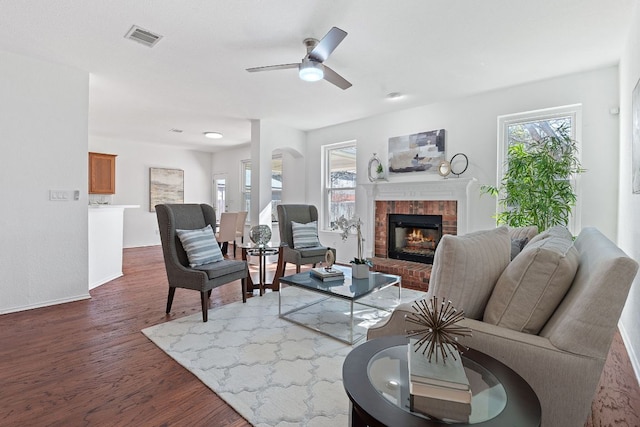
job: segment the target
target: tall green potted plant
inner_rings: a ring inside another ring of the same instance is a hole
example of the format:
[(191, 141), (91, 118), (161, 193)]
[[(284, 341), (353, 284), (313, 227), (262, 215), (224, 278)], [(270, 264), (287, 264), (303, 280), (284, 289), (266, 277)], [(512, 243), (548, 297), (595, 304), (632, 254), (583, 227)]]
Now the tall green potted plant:
[(482, 185), (482, 191), (497, 197), (501, 210), (496, 216), (497, 223), (515, 227), (536, 225), (540, 231), (556, 225), (567, 225), (572, 210), (576, 202), (576, 194), (571, 182), (573, 176), (585, 171), (579, 162), (577, 143), (569, 137), (566, 127), (560, 127), (554, 134), (545, 136), (538, 140), (510, 145), (507, 152), (506, 171), (498, 186)]

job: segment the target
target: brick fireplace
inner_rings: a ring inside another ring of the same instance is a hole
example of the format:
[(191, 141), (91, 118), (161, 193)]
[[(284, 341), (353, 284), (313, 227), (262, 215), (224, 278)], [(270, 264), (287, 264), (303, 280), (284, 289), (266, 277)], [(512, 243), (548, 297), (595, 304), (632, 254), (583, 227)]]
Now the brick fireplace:
[(375, 235), (374, 256), (376, 257), (387, 258), (388, 245), (388, 214), (394, 214), (433, 215), (438, 215), (442, 216), (442, 234), (457, 234), (457, 200), (443, 201), (414, 200), (412, 201), (376, 201), (375, 206), (374, 237)]
[(367, 232), (374, 244), (369, 248), (375, 271), (398, 275), (402, 277), (402, 286), (406, 288), (427, 291), (431, 272), (431, 264), (388, 258), (388, 214), (431, 215), (442, 215), (442, 234), (464, 234), (468, 232), (471, 194), (475, 194), (475, 179), (454, 178), (454, 179), (440, 179), (421, 182), (385, 182), (365, 185), (368, 195), (368, 211), (371, 216), (366, 224), (372, 225)]
[(453, 200), (442, 201), (422, 200), (411, 200), (407, 201), (375, 201), (375, 249), (373, 261), (375, 270), (383, 272), (402, 276), (403, 287), (427, 291), (431, 272), (431, 264), (388, 258), (388, 218), (389, 214), (435, 215), (442, 216), (442, 234), (457, 234), (457, 201)]

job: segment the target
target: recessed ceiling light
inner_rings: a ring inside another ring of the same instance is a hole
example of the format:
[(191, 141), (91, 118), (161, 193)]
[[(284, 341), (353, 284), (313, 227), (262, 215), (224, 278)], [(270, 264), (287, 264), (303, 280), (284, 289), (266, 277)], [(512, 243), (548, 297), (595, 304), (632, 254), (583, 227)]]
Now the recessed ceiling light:
[(386, 95), (386, 97), (387, 99), (392, 100), (398, 100), (404, 97), (404, 95), (398, 92), (392, 92)]
[(218, 132), (204, 132), (204, 136), (211, 139), (219, 139), (223, 137), (222, 133)]

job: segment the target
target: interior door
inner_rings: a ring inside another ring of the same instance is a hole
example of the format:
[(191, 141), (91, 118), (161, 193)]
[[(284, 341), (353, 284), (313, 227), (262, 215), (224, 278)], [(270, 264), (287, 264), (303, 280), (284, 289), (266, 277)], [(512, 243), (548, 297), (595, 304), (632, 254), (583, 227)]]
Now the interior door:
[(226, 187), (227, 179), (227, 174), (215, 174), (214, 177), (214, 195), (216, 216), (219, 220), (221, 213), (226, 212), (228, 208), (227, 201), (227, 191)]

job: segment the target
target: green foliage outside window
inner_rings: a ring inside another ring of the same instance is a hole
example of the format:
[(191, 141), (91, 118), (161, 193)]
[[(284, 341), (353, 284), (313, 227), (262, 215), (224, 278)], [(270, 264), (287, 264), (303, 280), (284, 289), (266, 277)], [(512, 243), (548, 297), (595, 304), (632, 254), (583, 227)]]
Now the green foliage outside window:
[(556, 225), (567, 225), (573, 208), (576, 202), (576, 195), (570, 178), (585, 171), (581, 166), (577, 156), (578, 152), (577, 143), (571, 139), (566, 126), (562, 126), (538, 139), (532, 139), (526, 142), (518, 142), (509, 146), (506, 163), (507, 170), (498, 186), (482, 186), (482, 191), (498, 198), (501, 211), (496, 215), (497, 223), (515, 227), (536, 225), (540, 231)]

